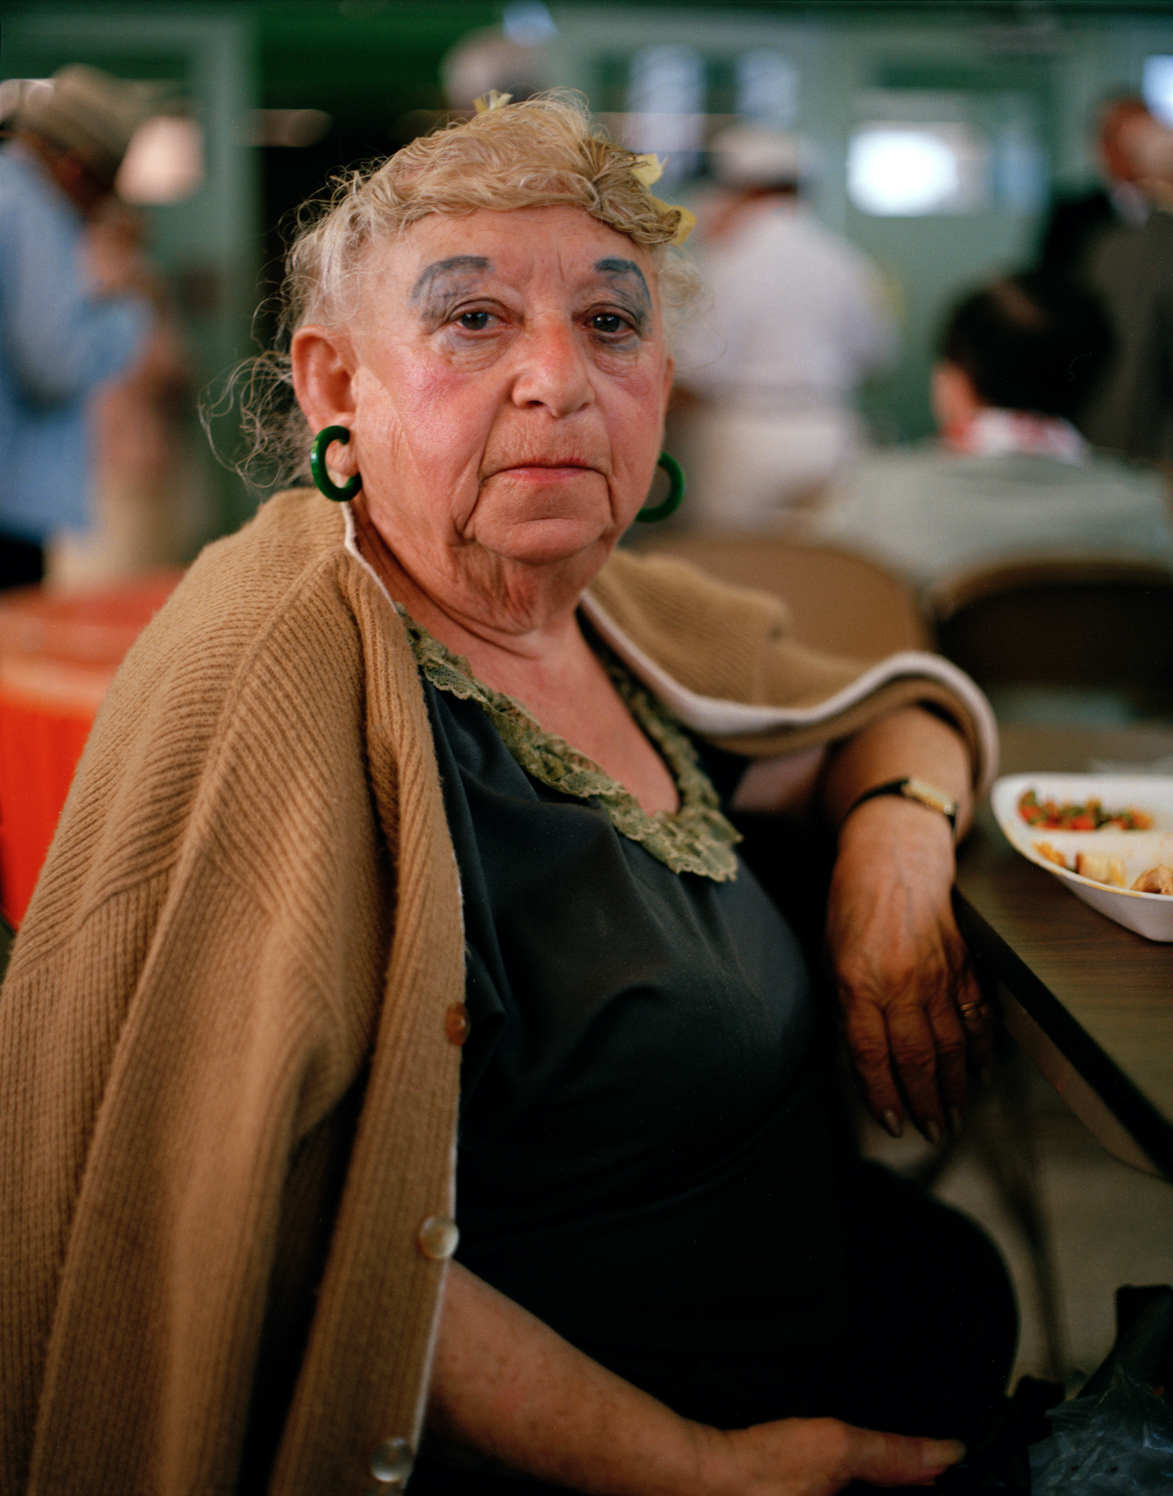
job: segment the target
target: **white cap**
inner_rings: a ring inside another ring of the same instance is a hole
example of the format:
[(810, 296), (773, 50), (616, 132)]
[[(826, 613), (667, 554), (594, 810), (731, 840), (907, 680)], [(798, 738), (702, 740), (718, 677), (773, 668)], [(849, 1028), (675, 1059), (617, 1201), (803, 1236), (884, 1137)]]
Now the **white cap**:
[(816, 153), (811, 143), (797, 134), (781, 132), (755, 123), (747, 122), (728, 127), (715, 138), (710, 148), (717, 179), (726, 185), (740, 187), (766, 186), (807, 181), (815, 174)]
[(476, 99), (494, 89), (511, 95), (514, 100), (521, 101), (549, 87), (552, 81), (550, 61), (544, 46), (514, 40), (491, 27), (465, 36), (446, 55), (440, 64), (445, 95), (450, 108), (472, 110)]

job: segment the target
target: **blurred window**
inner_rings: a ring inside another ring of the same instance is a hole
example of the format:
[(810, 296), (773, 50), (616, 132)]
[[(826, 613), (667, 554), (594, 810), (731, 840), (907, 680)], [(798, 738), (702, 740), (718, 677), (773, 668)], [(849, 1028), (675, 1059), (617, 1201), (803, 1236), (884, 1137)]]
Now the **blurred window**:
[(915, 216), (974, 213), (989, 206), (991, 150), (988, 139), (974, 127), (961, 123), (903, 123), (895, 121), (876, 121), (862, 124), (851, 138), (848, 150), (848, 193), (855, 207), (874, 216)]
[(1145, 59), (1143, 70), (1143, 95), (1152, 113), (1167, 124), (1173, 125), (1173, 55), (1151, 55)]
[(799, 77), (797, 69), (784, 55), (770, 49), (756, 49), (738, 57), (736, 65), (736, 113), (763, 124), (789, 130), (797, 122)]
[(539, 0), (515, 0), (505, 6), (502, 18), (502, 29), (509, 40), (525, 46), (541, 46), (557, 35), (557, 27), (546, 4)]
[(640, 50), (631, 60), (627, 98), (626, 144), (635, 151), (652, 152), (666, 159), (664, 182), (674, 181), (693, 174), (698, 168), (704, 138), (706, 97), (704, 59), (696, 49), (681, 45), (657, 45)]

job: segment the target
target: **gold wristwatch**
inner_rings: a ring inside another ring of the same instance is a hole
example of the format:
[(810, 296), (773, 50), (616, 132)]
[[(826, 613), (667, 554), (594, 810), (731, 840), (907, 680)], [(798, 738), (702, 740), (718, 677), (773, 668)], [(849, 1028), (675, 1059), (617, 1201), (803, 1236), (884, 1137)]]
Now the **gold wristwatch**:
[(866, 801), (883, 796), (898, 796), (915, 801), (944, 815), (955, 834), (958, 802), (946, 792), (926, 781), (915, 777), (907, 777), (882, 783), (864, 792), (849, 808), (843, 820)]

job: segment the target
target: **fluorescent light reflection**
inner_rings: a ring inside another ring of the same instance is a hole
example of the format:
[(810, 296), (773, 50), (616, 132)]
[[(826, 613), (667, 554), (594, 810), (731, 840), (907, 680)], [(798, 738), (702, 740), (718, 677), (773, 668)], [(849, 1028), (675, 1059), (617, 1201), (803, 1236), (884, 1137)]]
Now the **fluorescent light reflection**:
[(848, 193), (856, 208), (876, 216), (916, 216), (976, 212), (990, 204), (990, 142), (974, 127), (958, 123), (918, 124), (876, 122), (862, 126), (851, 139), (848, 150)]
[(116, 179), (116, 191), (125, 202), (142, 205), (174, 203), (185, 200), (194, 194), (203, 181), (205, 172), (203, 131), (190, 117), (158, 115), (146, 120), (133, 135)]
[(1151, 55), (1145, 59), (1143, 70), (1143, 95), (1152, 113), (1165, 124), (1173, 125), (1173, 55)]

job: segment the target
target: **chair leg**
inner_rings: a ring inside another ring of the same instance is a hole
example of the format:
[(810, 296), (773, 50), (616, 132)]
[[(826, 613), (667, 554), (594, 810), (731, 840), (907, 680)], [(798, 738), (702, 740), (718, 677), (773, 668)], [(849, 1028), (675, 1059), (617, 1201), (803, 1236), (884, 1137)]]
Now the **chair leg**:
[(1037, 1132), (1026, 1077), (1026, 1059), (1015, 1050), (999, 1054), (990, 1093), (976, 1120), (973, 1143), (1028, 1251), (1042, 1333), (1046, 1363), (1045, 1373), (1051, 1379), (1065, 1384), (1070, 1365), (1050, 1225), (1042, 1197)]
[(1065, 1385), (1070, 1363), (1049, 1221), (1043, 1198), (1037, 1134), (1027, 1079), (1029, 1061), (1013, 1046), (1005, 1042), (998, 1049), (990, 1085), (974, 1096), (964, 1133), (950, 1136), (916, 1162), (902, 1168), (901, 1173), (933, 1192), (958, 1157), (968, 1152), (992, 1186), (1027, 1251), (1032, 1287), (1042, 1333), (1044, 1364), (1039, 1371), (1049, 1379)]

